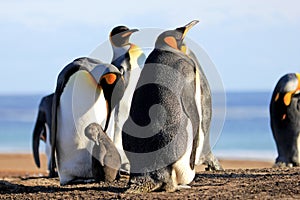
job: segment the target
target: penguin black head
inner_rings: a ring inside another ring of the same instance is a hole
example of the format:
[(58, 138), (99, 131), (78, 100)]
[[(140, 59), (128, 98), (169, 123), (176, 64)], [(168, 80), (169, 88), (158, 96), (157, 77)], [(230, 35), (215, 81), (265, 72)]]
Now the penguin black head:
[(300, 93), (300, 74), (298, 73), (291, 73), (283, 76), (278, 82), (275, 89), (273, 99), (274, 102), (279, 102), (284, 103), (285, 106), (289, 106), (294, 95)]
[[(110, 114), (113, 109), (118, 103), (120, 101), (124, 94), (125, 88), (125, 84), (123, 76), (119, 73), (110, 72), (102, 76), (100, 80), (100, 86), (102, 87), (104, 96), (106, 101), (107, 105), (108, 114), (107, 119), (111, 118), (110, 117)], [(104, 131), (106, 131), (108, 127), (109, 120), (107, 120), (106, 124), (105, 125)]]
[(108, 102), (109, 103), (111, 108), (114, 108), (115, 106), (122, 97), (125, 89), (123, 76), (120, 75), (122, 74), (116, 73), (111, 72), (101, 77), (100, 84), (103, 90), (103, 93), (105, 98)]
[(172, 48), (176, 49), (181, 50), (182, 44), (183, 46), (183, 41), (185, 37), (187, 32), (196, 24), (200, 21), (196, 20), (194, 20), (182, 27), (177, 28), (174, 30), (170, 30), (166, 31), (159, 35), (156, 41), (155, 46), (157, 49), (166, 45), (171, 47)]
[(118, 26), (114, 28), (113, 29), (110, 34), (110, 40), (112, 44), (113, 45), (117, 47), (121, 47), (129, 44), (129, 39), (132, 33), (133, 33), (139, 30), (137, 29), (129, 29), (128, 27), (124, 26)]

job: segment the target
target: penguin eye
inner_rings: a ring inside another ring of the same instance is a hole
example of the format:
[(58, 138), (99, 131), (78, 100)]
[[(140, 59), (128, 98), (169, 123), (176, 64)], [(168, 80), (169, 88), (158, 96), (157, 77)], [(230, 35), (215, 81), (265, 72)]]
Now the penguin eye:
[(176, 40), (181, 40), (182, 36), (182, 34), (178, 32), (177, 33), (175, 36)]

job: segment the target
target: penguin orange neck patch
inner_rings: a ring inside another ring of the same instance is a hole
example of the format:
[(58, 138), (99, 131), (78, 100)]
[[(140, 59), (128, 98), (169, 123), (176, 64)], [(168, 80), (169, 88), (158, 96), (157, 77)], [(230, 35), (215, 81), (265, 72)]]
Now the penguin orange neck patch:
[(187, 47), (184, 45), (181, 46), (181, 50), (185, 55), (187, 52)]
[(164, 38), (164, 42), (170, 46), (175, 49), (178, 49), (177, 44), (177, 42), (175, 38), (171, 36), (166, 37)]
[(115, 74), (111, 73), (105, 75), (101, 78), (103, 79), (104, 78), (106, 80), (107, 84), (112, 84), (116, 81), (117, 77)]

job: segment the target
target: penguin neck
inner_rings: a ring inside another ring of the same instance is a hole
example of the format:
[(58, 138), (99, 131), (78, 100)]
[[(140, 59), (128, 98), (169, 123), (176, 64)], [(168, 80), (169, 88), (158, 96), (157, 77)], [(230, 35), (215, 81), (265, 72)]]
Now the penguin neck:
[(112, 45), (113, 53), (113, 57), (112, 62), (113, 62), (121, 58), (122, 56), (123, 58), (128, 51), (129, 51), (131, 44), (127, 44), (127, 45), (120, 47), (119, 47)]

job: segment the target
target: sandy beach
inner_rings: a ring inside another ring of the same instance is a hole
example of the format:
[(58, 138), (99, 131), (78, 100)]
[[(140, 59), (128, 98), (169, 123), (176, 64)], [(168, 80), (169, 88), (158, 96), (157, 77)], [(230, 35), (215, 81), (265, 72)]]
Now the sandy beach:
[[(46, 157), (44, 154), (40, 155), (41, 163), (41, 168), (37, 168), (34, 162), (32, 154), (0, 154), (0, 177), (25, 176), (36, 176), (47, 175)], [(220, 161), (225, 169), (245, 169), (264, 168), (268, 168), (273, 166), (271, 161), (260, 161), (238, 160), (233, 160), (223, 159)], [(205, 166), (198, 166), (197, 169), (198, 172), (204, 171)]]
[(110, 183), (92, 183), (60, 186), (58, 178), (47, 178), (46, 161), (45, 155), (41, 155), (41, 167), (39, 170), (35, 165), (31, 154), (0, 154), (0, 199), (5, 198), (14, 198), (19, 199), (28, 198), (32, 199), (39, 198), (48, 199), (52, 198), (63, 199), (77, 198), (98, 199), (185, 199), (263, 199), (286, 198), (291, 199), (300, 198), (300, 168), (272, 168), (272, 161), (228, 160), (221, 159), (222, 164), (226, 171), (210, 172), (204, 171), (203, 166), (197, 167), (197, 173), (195, 178), (191, 185), (191, 189), (182, 190), (173, 193), (159, 192), (155, 192), (148, 194), (124, 194), (127, 186), (128, 178), (124, 176), (121, 180)]

